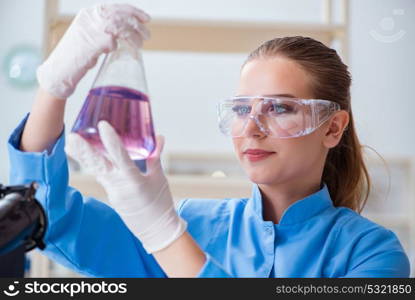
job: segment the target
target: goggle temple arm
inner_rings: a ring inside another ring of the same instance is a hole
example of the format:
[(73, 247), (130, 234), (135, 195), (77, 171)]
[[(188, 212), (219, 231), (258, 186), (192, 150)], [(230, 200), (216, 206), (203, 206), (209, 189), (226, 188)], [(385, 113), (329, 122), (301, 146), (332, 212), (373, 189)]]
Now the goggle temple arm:
[(340, 110), (340, 106), (338, 103), (334, 102), (326, 103), (328, 102), (314, 102), (312, 108), (312, 112), (313, 128), (317, 128), (331, 117), (333, 113), (339, 110)]

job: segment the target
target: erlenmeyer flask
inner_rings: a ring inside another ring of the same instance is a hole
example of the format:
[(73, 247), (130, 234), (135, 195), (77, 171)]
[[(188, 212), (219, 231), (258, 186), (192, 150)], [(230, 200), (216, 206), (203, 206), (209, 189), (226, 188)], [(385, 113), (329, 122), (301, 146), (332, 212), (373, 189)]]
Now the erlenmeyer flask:
[(91, 142), (99, 151), (103, 151), (103, 146), (101, 142), (97, 128), (98, 121), (106, 120), (115, 128), (130, 156), (134, 160), (139, 160), (146, 159), (155, 148), (155, 136), (143, 64), (140, 49), (131, 45), (124, 40), (118, 40), (118, 45), (116, 50), (106, 55), (82, 108), (76, 120), (72, 130)]

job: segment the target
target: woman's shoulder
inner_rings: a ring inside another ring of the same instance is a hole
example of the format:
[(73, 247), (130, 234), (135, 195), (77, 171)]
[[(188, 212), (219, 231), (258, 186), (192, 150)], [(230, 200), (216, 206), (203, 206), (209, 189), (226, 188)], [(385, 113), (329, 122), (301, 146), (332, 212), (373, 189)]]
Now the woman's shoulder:
[(391, 230), (348, 208), (341, 207), (337, 207), (337, 234), (334, 243), (335, 252), (342, 257), (348, 257), (348, 272), (347, 276), (354, 277), (405, 277), (409, 276), (409, 261), (404, 249), (397, 235)]
[(340, 244), (347, 244), (353, 247), (356, 252), (359, 249), (364, 249), (369, 252), (373, 251), (380, 252), (384, 251), (391, 252), (404, 252), (402, 245), (397, 235), (390, 229), (348, 208), (342, 207), (337, 207), (338, 214), (338, 218), (337, 222), (338, 226), (337, 242)]
[(371, 232), (375, 232), (379, 234), (390, 234), (391, 230), (388, 229), (382, 225), (374, 221), (363, 215), (358, 213), (350, 208), (344, 207), (335, 207), (338, 227), (342, 231), (346, 233), (348, 232), (356, 234), (359, 231), (367, 233)]

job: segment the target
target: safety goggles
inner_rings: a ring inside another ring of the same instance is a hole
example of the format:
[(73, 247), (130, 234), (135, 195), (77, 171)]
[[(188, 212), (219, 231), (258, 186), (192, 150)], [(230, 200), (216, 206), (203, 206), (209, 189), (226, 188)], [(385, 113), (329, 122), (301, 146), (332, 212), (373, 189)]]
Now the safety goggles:
[(326, 100), (314, 99), (301, 99), (285, 97), (271, 98), (259, 96), (241, 96), (225, 100), (220, 102), (218, 106), (219, 127), (221, 132), (227, 136), (236, 137), (240, 137), (247, 136), (250, 126), (255, 125), (266, 135), (279, 138), (291, 138), (303, 136), (312, 133), (333, 115), (333, 113), (340, 110), (340, 106), (338, 103)]

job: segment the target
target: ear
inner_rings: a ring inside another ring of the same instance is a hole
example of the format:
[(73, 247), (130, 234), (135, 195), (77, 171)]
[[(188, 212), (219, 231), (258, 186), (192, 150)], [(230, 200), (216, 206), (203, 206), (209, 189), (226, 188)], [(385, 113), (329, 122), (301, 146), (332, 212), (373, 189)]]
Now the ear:
[(329, 122), (329, 125), (327, 126), (324, 138), (323, 143), (326, 148), (332, 148), (336, 146), (340, 141), (344, 131), (349, 123), (350, 118), (349, 113), (343, 110), (336, 112), (332, 117)]

